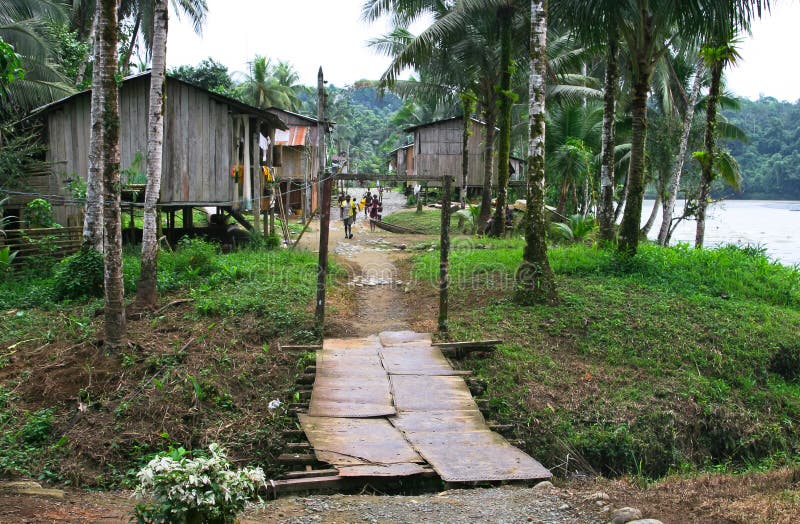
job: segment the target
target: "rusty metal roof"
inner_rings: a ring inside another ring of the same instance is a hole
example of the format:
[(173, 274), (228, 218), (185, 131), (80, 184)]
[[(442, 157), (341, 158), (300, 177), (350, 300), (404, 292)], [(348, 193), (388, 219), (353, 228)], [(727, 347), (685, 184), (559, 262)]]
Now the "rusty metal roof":
[(309, 128), (306, 126), (293, 126), (289, 125), (287, 130), (276, 130), (275, 135), (275, 145), (284, 146), (305, 146)]

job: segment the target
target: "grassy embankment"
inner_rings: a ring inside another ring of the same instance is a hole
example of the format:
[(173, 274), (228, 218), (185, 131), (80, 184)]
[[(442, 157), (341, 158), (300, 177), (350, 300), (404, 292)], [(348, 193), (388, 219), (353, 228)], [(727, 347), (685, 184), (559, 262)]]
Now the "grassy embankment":
[[(582, 246), (556, 247), (548, 253), (558, 281), (559, 305), (521, 308), (511, 302), (514, 272), (520, 261), (522, 241), (482, 241), (484, 249), (469, 249), (471, 242), (464, 241), (451, 252), (451, 338), (457, 340), (500, 338), (505, 343), (488, 359), (468, 359), (464, 364), (489, 382), (488, 391), (497, 420), (516, 424), (516, 436), (524, 439), (530, 452), (556, 471), (591, 469), (608, 475), (635, 474), (651, 478), (670, 473), (712, 469), (739, 470), (800, 461), (800, 270), (771, 263), (758, 249), (730, 247), (713, 250), (695, 250), (685, 246), (665, 249), (644, 244), (635, 259), (622, 263), (609, 251)], [(415, 254), (413, 273), (420, 286), (437, 286), (439, 252)]]
[(397, 211), (383, 218), (385, 222), (416, 230), (428, 234), (439, 234), (441, 223), (441, 211), (437, 210), (423, 209), (423, 211), (418, 213), (415, 209)]
[[(153, 453), (173, 446), (196, 447), (215, 441), (225, 446), (236, 460), (274, 468), (274, 459), (281, 447), (280, 429), (292, 424), (284, 408), (293, 399), (288, 391), (307, 357), (277, 351), (276, 340), (306, 343), (316, 338), (312, 326), (316, 257), (308, 253), (249, 249), (221, 255), (213, 245), (196, 240), (182, 243), (175, 253), (161, 251), (158, 280), (163, 305), (188, 298), (147, 316), (129, 313), (129, 349), (111, 356), (102, 349), (102, 298), (57, 299), (53, 264), (41, 259), (0, 278), (0, 478), (20, 476), (102, 487), (125, 485)], [(138, 255), (129, 250), (124, 259), (126, 296), (133, 296), (139, 269)], [(267, 406), (272, 399), (281, 399), (284, 407), (270, 411)]]

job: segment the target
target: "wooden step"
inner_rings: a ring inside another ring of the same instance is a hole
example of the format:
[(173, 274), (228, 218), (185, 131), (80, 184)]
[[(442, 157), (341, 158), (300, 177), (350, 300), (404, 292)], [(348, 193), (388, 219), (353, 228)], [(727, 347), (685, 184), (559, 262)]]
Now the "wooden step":
[(302, 453), (285, 453), (278, 456), (277, 461), (278, 463), (286, 465), (311, 465), (316, 464), (319, 462), (314, 454)]
[(286, 351), (293, 352), (309, 352), (316, 351), (321, 349), (320, 345), (288, 345), (279, 344), (279, 349), (282, 349)]
[(298, 376), (295, 382), (298, 384), (313, 384), (315, 380), (315, 374), (303, 374)]
[(303, 450), (311, 450), (311, 444), (307, 442), (291, 442), (286, 444), (286, 448), (294, 452), (299, 452)]
[(283, 437), (287, 439), (298, 439), (305, 438), (305, 434), (303, 430), (297, 429), (287, 429), (282, 431)]
[(322, 477), (337, 476), (339, 472), (335, 469), (331, 468), (332, 469), (316, 469), (301, 471), (286, 472), (281, 476), (285, 479), (292, 479), (309, 478)]

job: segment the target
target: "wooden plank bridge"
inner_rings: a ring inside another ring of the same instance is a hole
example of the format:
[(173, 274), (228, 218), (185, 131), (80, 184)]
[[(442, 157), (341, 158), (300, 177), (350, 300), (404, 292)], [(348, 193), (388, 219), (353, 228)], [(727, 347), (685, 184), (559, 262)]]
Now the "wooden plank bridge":
[(274, 482), (276, 494), (286, 487), (290, 491), (304, 487), (311, 490), (316, 482), (342, 487), (345, 479), (409, 478), (416, 476), (438, 477), (445, 482), (456, 483), (489, 481), (540, 480), (551, 478), (551, 473), (538, 462), (489, 429), (463, 378), (468, 372), (454, 370), (438, 346), (433, 345), (429, 334), (401, 331), (354, 339), (326, 339), (316, 355), (316, 375), (307, 412), (297, 415), (317, 462), (327, 464), (326, 478), (292, 478)]

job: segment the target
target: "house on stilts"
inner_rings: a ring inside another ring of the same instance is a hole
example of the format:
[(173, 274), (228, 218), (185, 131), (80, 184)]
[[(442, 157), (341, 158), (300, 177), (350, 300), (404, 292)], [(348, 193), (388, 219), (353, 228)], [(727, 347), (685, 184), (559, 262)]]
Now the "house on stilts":
[[(460, 188), (462, 184), (463, 117), (458, 116), (415, 126), (404, 129), (406, 133), (413, 134), (413, 141), (390, 152), (390, 171), (395, 172), (398, 178), (420, 176), (435, 176), (449, 174), (455, 177), (454, 188)], [(479, 194), (482, 190), (485, 170), (485, 136), (486, 124), (476, 119), (470, 118), (470, 135), (468, 139), (468, 172), (466, 187), (469, 195)], [(524, 182), (524, 160), (513, 157), (510, 160), (510, 180), (517, 183)], [(496, 187), (497, 181), (497, 159), (496, 154), (493, 163), (492, 185)]]
[[(247, 229), (260, 228), (263, 215), (278, 207), (273, 200), (280, 183), (285, 197), (298, 189), (293, 181), (299, 178), (316, 176), (316, 155), (304, 151), (296, 153), (293, 148), (307, 148), (316, 135), (316, 120), (280, 110), (259, 109), (167, 75), (164, 123), (163, 166), (159, 209), (168, 216), (164, 232), (170, 239), (188, 233), (203, 233), (213, 237), (225, 237), (229, 222), (237, 221)], [(52, 204), (57, 222), (65, 226), (82, 224), (83, 205), (70, 190), (87, 178), (89, 162), (91, 89), (38, 108), (30, 117), (42, 122), (42, 140), (46, 148), (46, 160), (52, 167), (48, 173), (26, 181), (30, 196), (16, 195), (8, 207), (22, 217), (26, 201), (43, 194)], [(141, 204), (145, 183), (150, 72), (127, 77), (120, 85), (120, 147), (123, 184), (123, 212), (132, 214)], [(209, 227), (201, 229), (194, 226), (193, 210), (204, 209), (209, 215)], [(142, 232), (135, 229), (133, 220), (122, 219), (126, 239), (136, 239)], [(286, 172), (289, 183), (280, 182), (282, 170)], [(292, 134), (303, 127), (305, 139)], [(269, 221), (263, 218), (264, 230)], [(176, 226), (176, 214), (181, 221)], [(252, 221), (244, 216), (251, 213)]]

